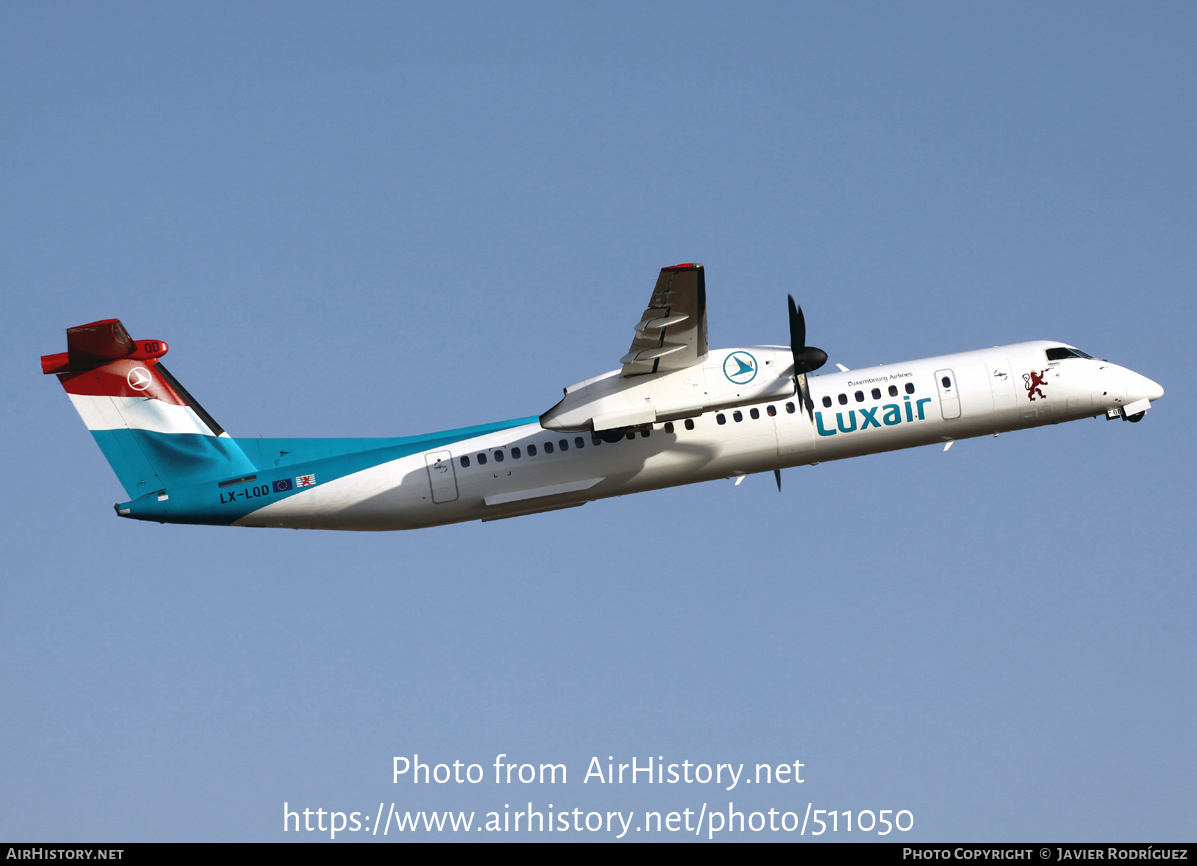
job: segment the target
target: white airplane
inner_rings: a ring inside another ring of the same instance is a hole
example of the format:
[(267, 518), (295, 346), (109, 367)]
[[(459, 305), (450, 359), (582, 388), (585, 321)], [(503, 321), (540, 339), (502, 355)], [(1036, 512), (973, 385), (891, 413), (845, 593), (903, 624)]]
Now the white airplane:
[(828, 360), (824, 351), (806, 345), (804, 316), (789, 298), (790, 346), (757, 346), (708, 350), (704, 269), (697, 263), (663, 268), (620, 369), (571, 385), (560, 402), (542, 415), (411, 437), (371, 439), (271, 439), (230, 437), (161, 364), (167, 343), (132, 340), (118, 319), (67, 329), (68, 352), (42, 357), (43, 372), (56, 373), (131, 498), (114, 507), (121, 517), (169, 523), (354, 530), (413, 529), (473, 520), (492, 520), (582, 505), (589, 501), (660, 488), (773, 471), (780, 489), (780, 469), (881, 452), (957, 440), (1097, 416), (1138, 422), (1164, 389), (1146, 377), (1058, 342), (1029, 342), (864, 369), (810, 376)]

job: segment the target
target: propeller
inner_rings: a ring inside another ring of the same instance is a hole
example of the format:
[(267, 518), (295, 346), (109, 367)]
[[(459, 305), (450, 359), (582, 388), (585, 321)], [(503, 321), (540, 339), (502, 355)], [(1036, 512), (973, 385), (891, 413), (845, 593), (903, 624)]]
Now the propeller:
[(797, 395), (812, 424), (814, 420), (814, 408), (807, 383), (806, 375), (822, 367), (828, 359), (827, 353), (817, 347), (806, 346), (806, 329), (804, 316), (800, 307), (795, 304), (793, 297), (788, 295), (788, 304), (791, 351), (794, 359), (794, 376)]

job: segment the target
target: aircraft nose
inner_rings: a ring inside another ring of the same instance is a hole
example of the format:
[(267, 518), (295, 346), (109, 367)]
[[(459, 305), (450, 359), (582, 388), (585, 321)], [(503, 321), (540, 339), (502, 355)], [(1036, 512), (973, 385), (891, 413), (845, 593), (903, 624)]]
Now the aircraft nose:
[(1137, 399), (1146, 399), (1153, 402), (1163, 396), (1164, 392), (1163, 387), (1154, 381), (1146, 377), (1139, 374), (1135, 374), (1135, 381), (1130, 390), (1134, 392)]

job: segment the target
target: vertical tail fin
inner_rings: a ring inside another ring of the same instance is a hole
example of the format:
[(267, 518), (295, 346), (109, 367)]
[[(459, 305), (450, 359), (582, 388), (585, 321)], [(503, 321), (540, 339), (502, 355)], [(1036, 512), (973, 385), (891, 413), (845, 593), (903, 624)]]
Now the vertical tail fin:
[(164, 341), (133, 341), (119, 319), (109, 319), (67, 329), (68, 352), (41, 357), (43, 373), (56, 374), (131, 499), (172, 487), (254, 473), (255, 467), (241, 449), (165, 368), (160, 359), (169, 349)]

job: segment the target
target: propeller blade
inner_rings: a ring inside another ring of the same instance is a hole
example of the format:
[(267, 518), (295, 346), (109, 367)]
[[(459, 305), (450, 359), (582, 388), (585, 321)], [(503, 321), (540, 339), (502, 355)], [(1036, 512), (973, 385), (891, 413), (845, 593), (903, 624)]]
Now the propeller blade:
[(795, 375), (812, 372), (823, 366), (828, 359), (827, 354), (819, 348), (807, 346), (805, 341), (806, 335), (805, 319), (801, 308), (795, 304), (792, 295), (788, 295), (789, 320), (790, 328), (791, 349), (795, 363)]
[(775, 469), (774, 474), (777, 486), (778, 492), (781, 493), (781, 474), (780, 469)]
[(807, 374), (822, 367), (828, 359), (827, 354), (819, 348), (806, 346), (806, 331), (805, 318), (800, 306), (796, 305), (792, 295), (788, 295), (788, 307), (791, 350), (794, 361), (794, 374), (796, 393), (810, 421), (814, 424), (814, 408), (806, 378)]
[(790, 344), (796, 360), (801, 352), (805, 347), (805, 319), (800, 307), (796, 305), (792, 295), (788, 295), (788, 303), (790, 338)]
[(806, 374), (802, 374), (796, 377), (797, 387), (797, 395), (800, 402), (811, 423), (814, 424), (814, 406), (813, 401), (810, 396)]

